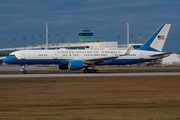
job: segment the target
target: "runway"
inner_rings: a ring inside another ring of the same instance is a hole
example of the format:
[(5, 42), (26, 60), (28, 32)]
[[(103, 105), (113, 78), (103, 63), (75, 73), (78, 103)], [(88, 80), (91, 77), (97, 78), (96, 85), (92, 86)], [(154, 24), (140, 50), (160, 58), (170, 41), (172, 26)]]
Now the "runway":
[[(18, 71), (21, 69), (21, 66), (2, 65), (0, 67), (0, 78), (4, 78), (25, 77), (89, 77), (108, 76), (155, 76), (162, 75), (160, 76), (176, 75), (180, 75), (180, 67), (163, 67), (157, 66), (149, 67), (145, 67), (131, 66), (127, 67), (111, 66), (98, 66), (98, 69), (101, 71), (98, 73), (83, 73), (83, 71), (76, 72), (68, 71), (69, 70), (65, 71), (57, 70), (57, 66), (28, 66), (27, 68), (28, 74), (24, 74)], [(14, 73), (12, 72), (12, 73), (9, 71), (15, 71)], [(39, 73), (42, 71), (44, 71), (44, 73)], [(33, 72), (34, 71), (36, 72)]]
[(28, 77), (93, 77), (108, 76), (112, 76), (110, 77), (115, 76), (165, 76), (176, 75), (180, 75), (180, 72), (145, 72), (143, 73), (71, 73), (67, 74), (69, 73), (63, 74), (8, 74), (0, 75), (0, 78), (13, 78), (22, 77), (20, 78), (25, 77), (23, 78)]

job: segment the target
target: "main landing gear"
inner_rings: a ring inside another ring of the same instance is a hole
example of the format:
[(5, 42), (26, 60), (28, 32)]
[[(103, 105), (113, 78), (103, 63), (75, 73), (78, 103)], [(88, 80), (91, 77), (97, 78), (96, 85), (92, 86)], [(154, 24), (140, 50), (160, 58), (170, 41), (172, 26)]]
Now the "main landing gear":
[(23, 74), (24, 74), (28, 73), (27, 72), (25, 68), (25, 65), (23, 65), (21, 70), (19, 70), (23, 72)]
[(97, 69), (88, 69), (86, 68), (82, 71), (85, 73), (98, 73), (100, 71)]
[(93, 69), (88, 69), (88, 67), (87, 67), (82, 71), (85, 73), (98, 73), (100, 71), (97, 69), (95, 69), (95, 64), (91, 64), (91, 66), (89, 66)]

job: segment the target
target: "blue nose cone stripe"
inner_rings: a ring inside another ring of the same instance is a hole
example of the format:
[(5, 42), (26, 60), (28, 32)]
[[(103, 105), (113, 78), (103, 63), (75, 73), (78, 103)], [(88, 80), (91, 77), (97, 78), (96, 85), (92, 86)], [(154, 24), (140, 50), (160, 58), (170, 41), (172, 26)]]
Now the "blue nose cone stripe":
[(8, 57), (7, 57), (3, 59), (3, 62), (6, 63), (8, 62)]
[(9, 56), (5, 58), (4, 57), (3, 62), (9, 64), (14, 64), (15, 62), (15, 65), (17, 61), (18, 61), (16, 57), (11, 57)]

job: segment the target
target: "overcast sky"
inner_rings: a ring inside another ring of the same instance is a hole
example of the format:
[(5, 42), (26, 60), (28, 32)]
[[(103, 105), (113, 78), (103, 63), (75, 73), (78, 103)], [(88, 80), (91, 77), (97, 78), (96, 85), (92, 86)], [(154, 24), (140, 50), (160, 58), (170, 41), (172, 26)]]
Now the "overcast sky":
[(67, 38), (66, 31), (70, 31), (70, 38), (73, 43), (79, 42), (78, 32), (82, 30), (86, 27), (95, 33), (94, 34), (93, 40), (96, 41), (98, 37), (101, 41), (118, 41), (118, 34), (120, 38), (119, 44), (126, 44), (126, 23), (130, 23), (130, 33), (133, 34), (132, 40), (133, 44), (138, 42), (138, 34), (141, 34), (140, 42), (143, 43), (147, 40), (160, 25), (164, 23), (168, 23), (172, 24), (167, 40), (164, 47), (163, 51), (170, 52), (176, 52), (180, 53), (180, 11), (180, 0), (173, 0), (173, 2), (169, 0), (102, 0), (1, 0), (0, 7), (0, 48), (4, 48), (5, 44), (4, 39), (7, 39), (7, 47), (14, 47), (14, 43), (13, 38), (16, 38), (16, 46), (23, 46), (23, 41), (22, 37), (26, 36), (26, 44), (31, 46), (32, 41), (30, 36), (34, 36), (35, 43), (39, 44), (41, 39), (37, 36), (42, 34), (43, 38), (43, 41), (45, 41), (45, 24), (48, 23), (49, 29), (50, 39), (51, 43), (55, 43), (56, 40), (55, 33), (58, 33), (60, 43), (63, 41), (68, 42)]

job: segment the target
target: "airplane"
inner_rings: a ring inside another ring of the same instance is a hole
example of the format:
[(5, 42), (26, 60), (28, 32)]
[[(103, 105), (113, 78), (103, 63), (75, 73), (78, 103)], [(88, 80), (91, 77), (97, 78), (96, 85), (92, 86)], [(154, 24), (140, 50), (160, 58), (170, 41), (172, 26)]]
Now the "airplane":
[(63, 48), (55, 50), (21, 50), (10, 53), (3, 61), (8, 64), (15, 64), (23, 66), (21, 70), (25, 75), (27, 72), (25, 68), (26, 65), (35, 64), (57, 64), (59, 69), (62, 70), (68, 70), (66, 69), (75, 70), (79, 70), (83, 69), (84, 74), (85, 73), (97, 73), (100, 71), (94, 67), (100, 65), (121, 65), (134, 64), (146, 62), (158, 59), (161, 59), (168, 56), (173, 53), (169, 52), (162, 52), (163, 47), (167, 37), (171, 24), (162, 24), (145, 43), (138, 49), (132, 49), (132, 46), (130, 47), (126, 50), (109, 50), (111, 49), (95, 50), (88, 49), (86, 50), (80, 50), (76, 49), (76, 50), (65, 49)]

